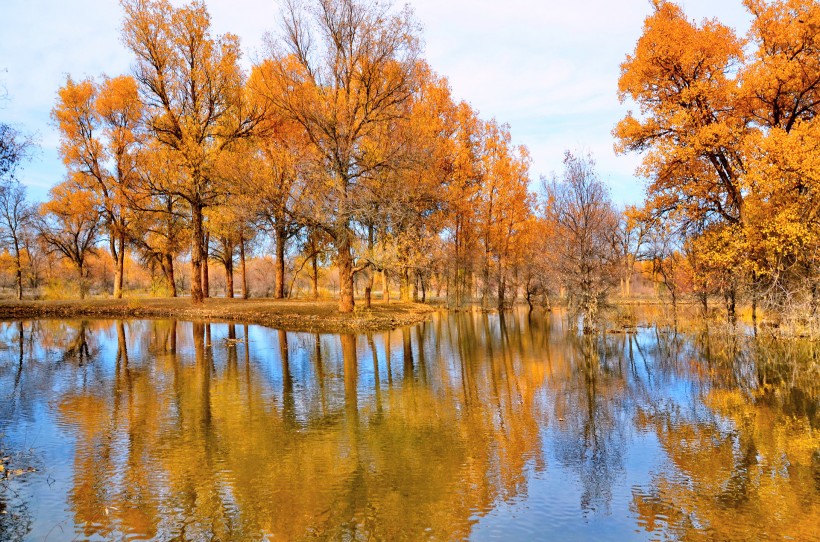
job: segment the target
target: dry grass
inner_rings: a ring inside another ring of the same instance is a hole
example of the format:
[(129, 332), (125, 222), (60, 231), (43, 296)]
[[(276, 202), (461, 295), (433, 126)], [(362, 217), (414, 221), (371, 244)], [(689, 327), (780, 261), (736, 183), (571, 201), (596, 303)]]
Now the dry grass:
[(290, 331), (349, 333), (384, 330), (420, 322), (428, 318), (435, 309), (425, 304), (392, 302), (388, 305), (380, 302), (374, 302), (371, 309), (364, 309), (363, 303), (359, 302), (353, 314), (339, 314), (336, 301), (210, 298), (202, 305), (194, 305), (188, 298), (132, 298), (119, 300), (107, 299), (48, 301), (0, 301), (0, 319), (49, 318), (71, 318), (80, 317), (103, 318), (169, 318), (187, 320), (225, 321), (262, 325)]

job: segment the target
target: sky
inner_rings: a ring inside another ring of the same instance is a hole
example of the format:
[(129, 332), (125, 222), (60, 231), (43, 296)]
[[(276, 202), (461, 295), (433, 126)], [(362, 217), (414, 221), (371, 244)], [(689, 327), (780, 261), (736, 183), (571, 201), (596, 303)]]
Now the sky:
[[(620, 65), (633, 50), (652, 6), (650, 0), (504, 0), (413, 0), (409, 2), (422, 26), (426, 58), (435, 71), (449, 79), (455, 99), (468, 101), (481, 115), (510, 125), (514, 143), (528, 146), (533, 160), (531, 171), (534, 189), (540, 176), (560, 172), (564, 150), (590, 152), (595, 158), (599, 175), (610, 187), (614, 202), (621, 204), (641, 202), (646, 181), (636, 176), (640, 155), (615, 155), (611, 130), (631, 107), (618, 101), (617, 87)], [(37, 136), (41, 149), (19, 174), (33, 200), (45, 200), (49, 188), (64, 179), (65, 169), (58, 155), (59, 135), (49, 116), (59, 88), (69, 74), (76, 79), (104, 74), (112, 76), (131, 72), (132, 57), (120, 40), (122, 13), (117, 0), (0, 0), (0, 82), (9, 96), (0, 103), (0, 121), (10, 123)], [(206, 0), (215, 33), (231, 32), (240, 36), (247, 65), (262, 56), (264, 33), (278, 29), (280, 0)], [(716, 18), (745, 35), (751, 21), (740, 0), (683, 0), (678, 2), (691, 19)]]

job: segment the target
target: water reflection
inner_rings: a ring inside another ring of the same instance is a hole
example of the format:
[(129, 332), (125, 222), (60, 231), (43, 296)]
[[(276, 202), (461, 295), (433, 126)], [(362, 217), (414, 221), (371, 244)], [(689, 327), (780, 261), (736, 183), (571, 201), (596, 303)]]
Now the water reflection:
[(0, 539), (32, 538), (227, 539), (462, 539), (466, 538), (707, 539), (812, 538), (820, 521), (820, 441), (818, 434), (818, 367), (814, 345), (757, 340), (718, 333), (681, 333), (663, 326), (639, 327), (638, 333), (577, 336), (556, 314), (443, 314), (419, 326), (363, 336), (290, 333), (251, 326), (163, 321), (46, 321), (6, 323), (0, 331), (0, 429), (6, 446), (34, 448), (42, 464), (40, 472), (0, 484), (0, 507), (15, 512), (0, 517)]

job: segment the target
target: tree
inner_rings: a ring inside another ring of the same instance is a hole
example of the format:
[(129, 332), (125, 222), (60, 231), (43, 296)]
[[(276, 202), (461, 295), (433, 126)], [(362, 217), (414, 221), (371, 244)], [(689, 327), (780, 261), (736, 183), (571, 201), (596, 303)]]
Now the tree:
[(339, 312), (352, 312), (354, 307), (353, 282), (355, 274), (370, 264), (356, 265), (353, 252), (355, 233), (353, 227), (362, 193), (361, 182), (392, 166), (390, 153), (372, 154), (368, 140), (377, 138), (386, 125), (405, 114), (404, 107), (412, 95), (418, 47), (417, 28), (408, 10), (395, 14), (391, 13), (390, 5), (358, 0), (316, 0), (309, 11), (292, 1), (287, 2), (283, 16), (284, 36), (271, 47), (271, 59), (257, 90), (301, 126), (317, 153), (313, 182), (309, 189), (316, 199), (313, 221), (333, 239), (340, 276)]
[(619, 215), (618, 226), (613, 238), (615, 249), (622, 264), (621, 289), (621, 296), (627, 298), (631, 296), (631, 286), (636, 262), (643, 258), (642, 250), (646, 241), (647, 232), (644, 214), (634, 206), (627, 206)]
[(86, 296), (88, 285), (88, 273), (87, 262), (89, 255), (96, 251), (97, 237), (101, 223), (99, 209), (94, 193), (82, 188), (78, 183), (68, 180), (57, 185), (49, 191), (50, 200), (42, 204), (40, 210), (41, 217), (37, 226), (40, 235), (49, 248), (58, 252), (72, 263), (77, 271), (81, 300)]
[(113, 294), (114, 298), (121, 298), (124, 280), (124, 265), (127, 240), (131, 237), (130, 222), (132, 218), (128, 203), (136, 181), (138, 152), (142, 142), (140, 127), (142, 112), (136, 81), (129, 75), (104, 79), (100, 85), (89, 79), (77, 82), (68, 77), (66, 83), (58, 92), (58, 101), (52, 112), (61, 134), (60, 153), (69, 171), (87, 189), (95, 192), (108, 227), (110, 252), (115, 263)]
[(218, 203), (226, 192), (216, 173), (218, 162), (236, 141), (250, 136), (263, 114), (252, 105), (245, 94), (244, 77), (239, 65), (240, 52), (238, 38), (230, 34), (215, 36), (211, 34), (209, 14), (203, 2), (195, 1), (177, 9), (166, 0), (123, 0), (122, 4), (126, 14), (123, 29), (125, 43), (136, 57), (135, 74), (146, 111), (146, 125), (153, 137), (171, 153), (175, 162), (186, 174), (176, 178), (165, 178), (168, 184), (154, 186), (156, 190), (184, 200), (189, 207), (191, 222), (191, 296), (194, 303), (202, 303), (204, 298), (202, 279), (203, 258), (207, 258), (203, 225), (203, 209)]
[(820, 22), (820, 6), (814, 0), (744, 0), (754, 19), (745, 43), (720, 22), (711, 19), (699, 24), (688, 20), (680, 7), (668, 1), (658, 0), (632, 55), (622, 64), (619, 91), (622, 101), (631, 100), (640, 107), (640, 115), (627, 114), (615, 130), (620, 150), (645, 152), (641, 172), (649, 178), (647, 208), (661, 219), (679, 222), (673, 227), (685, 232), (693, 242), (686, 243), (689, 259), (697, 259), (695, 284), (704, 304), (711, 284), (721, 286), (731, 319), (738, 289), (746, 285), (755, 308), (760, 298), (778, 314), (791, 307), (799, 311), (820, 305), (820, 279), (817, 274), (820, 222), (818, 191), (820, 171), (816, 158), (820, 137), (820, 43), (817, 39)]
[(0, 181), (5, 182), (13, 178), (17, 170), (22, 163), (30, 157), (34, 143), (31, 137), (23, 133), (11, 125), (4, 123), (0, 123)]
[(564, 171), (561, 177), (543, 181), (544, 213), (552, 235), (550, 245), (556, 261), (556, 269), (569, 295), (570, 306), (584, 317), (584, 330), (591, 330), (600, 305), (617, 276), (617, 259), (613, 248), (612, 237), (617, 227), (618, 215), (610, 199), (608, 189), (599, 178), (594, 168), (594, 159), (590, 156), (577, 156), (567, 151), (564, 158)]
[(11, 249), (15, 264), (15, 278), (17, 289), (17, 300), (23, 300), (23, 253), (28, 232), (32, 224), (33, 210), (26, 200), (26, 191), (24, 186), (16, 180), (11, 182), (0, 184), (0, 241)]
[(159, 188), (172, 184), (182, 174), (167, 149), (156, 144), (152, 144), (143, 149), (140, 161), (139, 176), (136, 187), (132, 194), (133, 199), (129, 204), (135, 211), (135, 220), (132, 226), (135, 244), (143, 260), (153, 269), (159, 266), (165, 279), (168, 295), (176, 298), (177, 286), (174, 261), (176, 256), (183, 252), (184, 238), (187, 233), (188, 221), (180, 198)]

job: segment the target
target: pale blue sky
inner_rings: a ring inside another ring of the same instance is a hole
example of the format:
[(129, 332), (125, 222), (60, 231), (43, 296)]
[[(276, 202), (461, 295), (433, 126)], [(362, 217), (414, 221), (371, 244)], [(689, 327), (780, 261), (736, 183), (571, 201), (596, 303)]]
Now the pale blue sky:
[[(564, 149), (583, 149), (593, 152), (602, 178), (608, 182), (617, 203), (640, 202), (645, 181), (634, 177), (639, 156), (615, 156), (611, 131), (628, 107), (618, 103), (616, 92), (620, 63), (633, 50), (651, 6), (650, 0), (577, 0), (568, 2), (513, 0), (414, 0), (410, 2), (424, 28), (425, 56), (436, 71), (448, 77), (455, 96), (471, 103), (486, 118), (494, 117), (511, 125), (514, 141), (529, 146), (533, 158), (532, 179), (560, 169)], [(131, 57), (120, 42), (121, 12), (117, 0), (0, 0), (0, 77), (11, 99), (0, 105), (0, 119), (39, 134), (42, 152), (20, 174), (34, 199), (45, 199), (48, 188), (63, 179), (64, 169), (57, 155), (58, 135), (48, 116), (67, 73), (76, 78), (129, 72)], [(215, 31), (239, 34), (248, 61), (256, 58), (265, 32), (277, 28), (279, 4), (276, 0), (207, 0)], [(739, 0), (684, 0), (679, 2), (692, 19), (715, 17), (745, 34), (750, 19)]]

